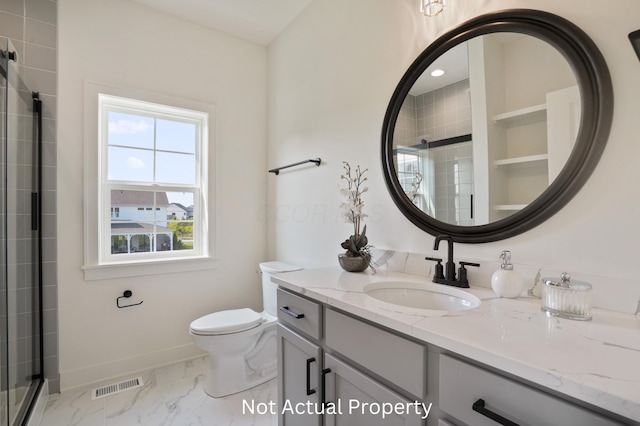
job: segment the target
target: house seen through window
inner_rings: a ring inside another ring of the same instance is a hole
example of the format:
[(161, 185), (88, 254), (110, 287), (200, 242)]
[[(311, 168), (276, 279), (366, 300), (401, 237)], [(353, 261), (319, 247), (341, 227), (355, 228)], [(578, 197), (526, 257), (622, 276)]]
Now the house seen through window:
[(108, 262), (123, 260), (170, 257), (198, 256), (203, 254), (203, 231), (206, 227), (205, 196), (204, 185), (206, 173), (206, 159), (204, 141), (207, 124), (207, 114), (199, 112), (105, 95), (99, 95), (102, 155), (101, 170), (102, 211), (109, 212), (102, 221), (101, 259)]

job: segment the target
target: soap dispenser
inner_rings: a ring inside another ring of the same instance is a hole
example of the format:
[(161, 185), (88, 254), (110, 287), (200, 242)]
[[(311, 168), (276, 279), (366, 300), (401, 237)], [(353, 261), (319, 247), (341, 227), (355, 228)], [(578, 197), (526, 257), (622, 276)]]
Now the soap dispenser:
[(513, 265), (511, 263), (511, 255), (510, 251), (503, 251), (500, 255), (502, 262), (500, 269), (496, 270), (493, 275), (491, 281), (491, 286), (495, 293), (501, 297), (510, 298), (516, 298), (520, 295), (524, 288), (524, 282), (520, 274), (513, 269)]

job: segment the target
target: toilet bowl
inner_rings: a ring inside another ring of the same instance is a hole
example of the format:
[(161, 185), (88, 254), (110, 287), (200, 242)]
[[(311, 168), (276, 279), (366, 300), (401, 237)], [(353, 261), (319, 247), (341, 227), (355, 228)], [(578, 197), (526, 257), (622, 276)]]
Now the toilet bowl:
[(215, 312), (196, 319), (190, 325), (190, 334), (195, 345), (209, 353), (209, 366), (205, 386), (206, 393), (213, 397), (221, 397), (243, 391), (272, 379), (277, 375), (277, 358), (276, 323), (277, 319), (276, 298), (277, 285), (271, 282), (271, 276), (276, 273), (295, 271), (301, 268), (280, 262), (265, 262), (260, 264), (260, 272), (262, 276), (262, 282), (264, 310), (260, 313), (248, 308), (235, 309)]

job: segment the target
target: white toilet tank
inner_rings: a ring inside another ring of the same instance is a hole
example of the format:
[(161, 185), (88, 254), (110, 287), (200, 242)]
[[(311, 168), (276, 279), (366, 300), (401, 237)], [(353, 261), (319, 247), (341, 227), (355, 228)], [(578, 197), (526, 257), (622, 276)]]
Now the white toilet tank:
[(281, 262), (277, 262), (264, 262), (259, 264), (262, 277), (263, 301), (265, 311), (273, 316), (277, 316), (277, 306), (276, 297), (277, 285), (271, 281), (271, 275), (279, 273), (296, 271), (302, 269), (302, 268)]

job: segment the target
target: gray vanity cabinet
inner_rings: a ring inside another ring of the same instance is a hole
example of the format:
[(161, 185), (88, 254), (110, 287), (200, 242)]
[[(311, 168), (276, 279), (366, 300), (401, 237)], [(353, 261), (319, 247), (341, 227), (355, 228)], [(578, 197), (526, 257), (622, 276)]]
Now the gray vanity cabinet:
[(427, 348), (423, 345), (331, 309), (325, 309), (325, 335), (326, 347), (355, 363), (396, 387), (404, 394), (408, 394), (419, 400), (423, 399), (426, 394), (426, 379), (427, 375), (426, 354)]
[(322, 305), (293, 293), (278, 289), (277, 294), (278, 318), (279, 322), (277, 326), (278, 350), (278, 413), (280, 426), (304, 426), (311, 425), (318, 426), (322, 424), (322, 417), (319, 413), (322, 407), (321, 397), (322, 393), (321, 383), (322, 359), (323, 352), (320, 341), (322, 337)]
[[(278, 289), (279, 320), (278, 329), (278, 410), (280, 426), (368, 426), (387, 425), (472, 426), (519, 425), (552, 426), (561, 425), (606, 426), (633, 424), (623, 419), (617, 421), (599, 412), (597, 408), (571, 402), (490, 368), (473, 362), (429, 344), (417, 341), (287, 290)], [(383, 403), (409, 407), (414, 401), (425, 402), (429, 416), (423, 421), (423, 410), (406, 410), (403, 414), (396, 410), (384, 418), (375, 408)], [(298, 405), (300, 412), (291, 412)]]
[[(420, 412), (412, 408), (406, 410), (390, 409), (389, 403), (397, 407), (410, 407), (412, 401), (398, 394), (342, 361), (329, 354), (324, 355), (324, 370), (330, 370), (325, 379), (326, 387), (326, 401), (335, 405), (340, 401), (340, 415), (330, 414), (325, 414), (325, 426), (419, 426), (424, 424)], [(389, 414), (381, 414), (386, 409), (382, 407), (388, 408)]]
[[(325, 307), (318, 303), (282, 289), (278, 289), (278, 324), (277, 328), (278, 344), (278, 413), (280, 426), (321, 425), (375, 426), (379, 425), (418, 426), (424, 424), (422, 410), (416, 409), (414, 403), (417, 399), (421, 401), (426, 389), (425, 379), (426, 347)], [(382, 415), (382, 404), (394, 404), (393, 413)], [(394, 347), (394, 361), (390, 362), (388, 351), (379, 349)], [(393, 383), (395, 390), (381, 382)], [(403, 411), (396, 407), (406, 407)]]
[(439, 362), (440, 376), (439, 397), (440, 409), (455, 418), (450, 424), (471, 426), (520, 425), (552, 426), (559, 425), (601, 426), (621, 425), (619, 423), (603, 417), (596, 413), (507, 378), (453, 357), (441, 353)]
[(321, 394), (320, 383), (320, 377), (322, 358), (322, 350), (319, 346), (278, 323), (277, 327), (278, 349), (278, 424), (282, 426), (290, 425), (301, 426), (320, 426), (322, 417), (316, 413), (315, 407), (319, 407)]

